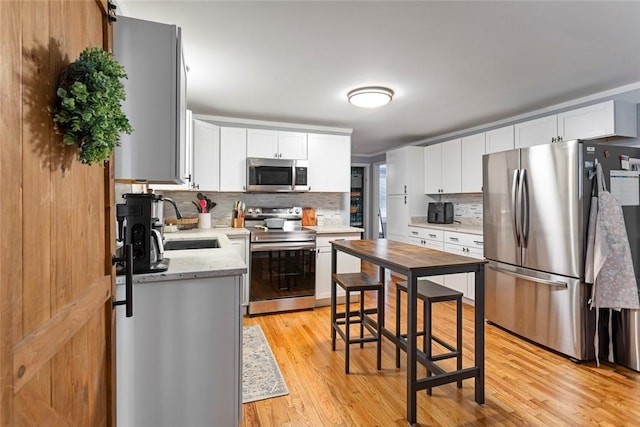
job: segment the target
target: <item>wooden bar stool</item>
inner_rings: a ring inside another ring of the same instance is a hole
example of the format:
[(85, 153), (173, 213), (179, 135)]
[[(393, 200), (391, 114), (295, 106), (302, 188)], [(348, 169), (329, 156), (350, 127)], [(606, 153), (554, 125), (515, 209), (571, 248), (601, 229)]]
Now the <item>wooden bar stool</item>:
[[(336, 350), (336, 332), (340, 335), (345, 343), (345, 373), (349, 374), (349, 345), (359, 343), (362, 349), (365, 342), (377, 342), (377, 369), (381, 370), (381, 347), (382, 329), (384, 325), (384, 285), (377, 280), (362, 273), (351, 273), (339, 274), (333, 273), (332, 278), (331, 310), (332, 326), (332, 351)], [(336, 284), (346, 291), (344, 312), (337, 312), (336, 301)], [(365, 308), (364, 297), (367, 291), (377, 291), (377, 307)], [(357, 310), (350, 310), (351, 292), (360, 292), (360, 304)], [(358, 337), (350, 337), (350, 325), (360, 323), (360, 333)], [(370, 333), (365, 337), (364, 332), (365, 327)], [(375, 319), (370, 315), (376, 315)]]
[[(418, 332), (418, 335), (424, 336), (423, 345), (423, 351), (429, 360), (436, 361), (452, 358), (456, 358), (457, 370), (462, 370), (462, 293), (438, 284), (429, 280), (422, 279), (417, 281), (417, 298), (423, 301), (423, 331)], [(456, 302), (456, 345), (454, 346), (446, 342), (432, 333), (432, 303), (454, 301)], [(400, 322), (401, 292), (407, 292), (407, 282), (396, 282), (396, 339), (406, 339), (407, 334), (402, 334), (400, 330)], [(433, 355), (432, 345), (434, 341), (446, 348), (448, 352)], [(400, 368), (400, 346), (396, 343), (396, 367)], [(457, 380), (458, 389), (462, 387), (462, 380)], [(431, 395), (431, 388), (427, 388), (427, 394)], [(427, 367), (427, 376), (432, 375)]]

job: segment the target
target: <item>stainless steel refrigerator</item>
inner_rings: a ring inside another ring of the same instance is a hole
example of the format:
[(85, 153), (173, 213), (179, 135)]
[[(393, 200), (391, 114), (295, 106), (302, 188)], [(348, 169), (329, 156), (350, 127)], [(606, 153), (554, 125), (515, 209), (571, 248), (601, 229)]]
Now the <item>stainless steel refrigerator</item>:
[[(639, 149), (592, 142), (567, 141), (489, 154), (483, 157), (484, 233), (485, 256), (489, 261), (486, 271), (486, 320), (527, 339), (578, 360), (585, 360), (594, 358), (593, 338), (595, 327), (595, 315), (588, 305), (592, 286), (584, 283), (584, 264), (594, 159), (602, 163), (609, 189), (609, 170), (620, 169), (620, 154), (640, 158)], [(626, 205), (623, 209), (637, 277), (640, 268), (639, 253), (640, 245), (638, 227), (640, 220), (640, 207)]]

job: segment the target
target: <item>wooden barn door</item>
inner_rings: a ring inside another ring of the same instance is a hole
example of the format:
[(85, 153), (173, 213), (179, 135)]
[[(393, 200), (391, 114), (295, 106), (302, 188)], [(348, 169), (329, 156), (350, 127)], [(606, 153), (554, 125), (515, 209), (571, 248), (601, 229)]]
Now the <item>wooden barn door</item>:
[(110, 261), (113, 250), (113, 178), (110, 166), (87, 166), (79, 163), (75, 148), (64, 146), (53, 129), (49, 109), (53, 103), (59, 72), (70, 62), (74, 61), (82, 50), (89, 46), (109, 47), (111, 36), (106, 17), (106, 0), (22, 1), (4, 1), (0, 2), (0, 136), (1, 140), (0, 163), (0, 354), (0, 426), (103, 426), (115, 424), (114, 325), (112, 305), (113, 271)]

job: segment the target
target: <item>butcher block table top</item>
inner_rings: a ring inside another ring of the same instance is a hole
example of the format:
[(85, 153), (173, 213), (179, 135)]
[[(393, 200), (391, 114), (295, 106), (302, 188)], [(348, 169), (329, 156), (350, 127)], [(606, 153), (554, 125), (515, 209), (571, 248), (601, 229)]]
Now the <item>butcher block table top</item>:
[(467, 271), (473, 271), (480, 264), (486, 264), (486, 260), (472, 258), (395, 241), (382, 239), (374, 240), (345, 240), (333, 241), (332, 245), (341, 251), (351, 254), (371, 263), (402, 273), (404, 271), (429, 270), (430, 275), (447, 273), (440, 270), (448, 270), (462, 267)]

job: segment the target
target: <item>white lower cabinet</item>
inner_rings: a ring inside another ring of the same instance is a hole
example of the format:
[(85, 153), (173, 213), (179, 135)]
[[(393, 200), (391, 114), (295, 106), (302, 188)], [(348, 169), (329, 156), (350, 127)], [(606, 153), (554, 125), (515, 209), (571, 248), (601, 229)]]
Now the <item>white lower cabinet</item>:
[[(342, 240), (361, 240), (361, 233), (348, 233), (346, 234), (340, 233), (330, 234), (322, 234), (317, 236), (316, 243), (316, 306), (330, 305), (331, 291), (331, 241)], [(337, 273), (356, 273), (361, 271), (361, 264), (360, 259), (339, 251), (337, 254)], [(344, 291), (338, 287), (337, 292), (338, 297), (344, 296)]]
[(238, 252), (242, 259), (247, 265), (248, 272), (242, 275), (242, 279), (241, 288), (242, 288), (241, 301), (243, 306), (248, 306), (249, 300), (250, 269), (249, 266), (250, 261), (249, 248), (249, 235), (227, 235), (232, 245)]
[[(444, 232), (444, 244), (445, 252), (453, 253), (464, 256), (480, 259), (484, 259), (483, 250), (483, 236), (456, 232)], [(475, 273), (462, 273), (458, 274), (445, 276), (445, 286), (463, 292), (464, 296), (471, 300), (475, 300)]]
[[(435, 250), (444, 251), (443, 234), (443, 230), (420, 228), (422, 227), (409, 227), (409, 232), (408, 243), (418, 246), (424, 247)], [(430, 276), (427, 279), (442, 285), (444, 284), (444, 276), (440, 275)]]
[[(408, 242), (414, 245), (474, 258), (483, 259), (483, 235), (471, 234), (419, 227), (409, 227), (409, 231)], [(462, 292), (465, 298), (471, 300), (475, 300), (475, 273), (461, 273), (441, 276), (430, 276), (428, 279), (452, 289)]]

